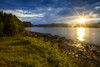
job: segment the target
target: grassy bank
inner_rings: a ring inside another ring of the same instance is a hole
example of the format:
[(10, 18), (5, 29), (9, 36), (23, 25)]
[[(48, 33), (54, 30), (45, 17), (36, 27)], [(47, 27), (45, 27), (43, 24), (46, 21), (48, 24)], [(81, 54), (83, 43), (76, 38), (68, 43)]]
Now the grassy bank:
[(0, 39), (0, 67), (94, 67), (90, 62), (82, 59), (76, 58), (75, 58), (71, 55), (67, 55), (67, 53), (63, 51), (58, 48), (58, 44), (57, 43), (53, 44), (52, 43), (48, 41), (49, 42), (45, 42), (44, 43), (43, 38), (37, 38), (39, 39), (32, 37), (34, 38), (30, 37), (3, 37), (1, 38)]

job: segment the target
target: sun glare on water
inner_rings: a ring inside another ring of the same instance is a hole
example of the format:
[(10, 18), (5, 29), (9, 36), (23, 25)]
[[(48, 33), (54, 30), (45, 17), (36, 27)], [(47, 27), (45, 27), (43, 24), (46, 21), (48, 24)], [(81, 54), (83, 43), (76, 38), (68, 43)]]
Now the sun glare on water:
[[(82, 28), (78, 28), (78, 38), (80, 41), (84, 41), (85, 32), (85, 28), (81, 27)], [(87, 20), (86, 18), (82, 17), (81, 18), (76, 20), (77, 22), (83, 25), (84, 25)]]
[(77, 31), (78, 35), (78, 39), (81, 41), (84, 41), (85, 31), (85, 29), (83, 28), (78, 28), (78, 33)]

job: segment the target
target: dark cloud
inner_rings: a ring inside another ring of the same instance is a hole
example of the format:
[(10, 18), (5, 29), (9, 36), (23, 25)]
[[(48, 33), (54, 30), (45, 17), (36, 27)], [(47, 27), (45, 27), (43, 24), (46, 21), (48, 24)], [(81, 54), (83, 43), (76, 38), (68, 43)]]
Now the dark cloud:
[(22, 9), (20, 8), (25, 9), (30, 9), (34, 8), (32, 9), (37, 8), (41, 8), (42, 7), (43, 8), (50, 7), (54, 8), (53, 7), (57, 8), (70, 7), (79, 6), (83, 6), (87, 4), (90, 4), (88, 5), (96, 3), (100, 0), (0, 0), (0, 6), (3, 6), (0, 8), (5, 9), (19, 9), (17, 8)]
[[(65, 19), (66, 19), (65, 17), (73, 16), (72, 18), (75, 16), (73, 15), (77, 15), (76, 11), (80, 12), (78, 13), (83, 13), (85, 10), (86, 15), (87, 14), (90, 12), (94, 12), (92, 13), (99, 14), (100, 12), (100, 0), (0, 0), (0, 10), (4, 10), (5, 12), (12, 13), (18, 16), (21, 20), (25, 21), (28, 20), (26, 21), (30, 21), (34, 24), (50, 23), (54, 23), (66, 21)], [(63, 20), (62, 18), (63, 16)], [(59, 22), (58, 20), (59, 18)]]

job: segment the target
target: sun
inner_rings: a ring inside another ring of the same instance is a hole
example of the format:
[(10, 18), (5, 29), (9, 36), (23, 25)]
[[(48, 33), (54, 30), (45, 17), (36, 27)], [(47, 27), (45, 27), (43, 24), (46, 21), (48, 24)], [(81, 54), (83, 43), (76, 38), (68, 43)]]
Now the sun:
[(82, 17), (82, 18), (76, 20), (77, 22), (82, 23), (86, 22), (87, 19)]

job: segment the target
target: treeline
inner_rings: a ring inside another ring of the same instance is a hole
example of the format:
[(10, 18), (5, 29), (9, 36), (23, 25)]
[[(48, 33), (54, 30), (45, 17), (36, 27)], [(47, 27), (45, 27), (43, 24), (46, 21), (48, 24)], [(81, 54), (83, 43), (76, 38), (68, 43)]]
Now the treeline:
[(69, 24), (65, 24), (59, 23), (61, 24), (43, 24), (35, 25), (33, 26), (42, 27), (71, 27), (73, 26)]
[(32, 22), (23, 22), (25, 28), (26, 27), (32, 27), (34, 26), (30, 23)]
[(24, 31), (24, 27), (22, 22), (14, 15), (10, 13), (8, 14), (2, 11), (0, 11), (0, 36), (13, 36), (18, 34), (22, 34)]
[(96, 23), (84, 24), (68, 24), (61, 23), (57, 24), (43, 24), (35, 25), (33, 26), (40, 27), (83, 27), (96, 28), (100, 28), (100, 23)]

